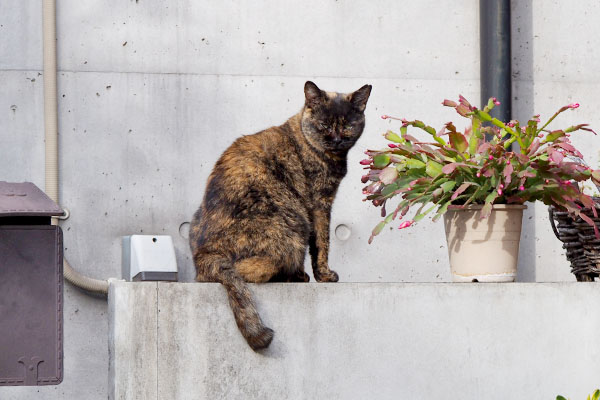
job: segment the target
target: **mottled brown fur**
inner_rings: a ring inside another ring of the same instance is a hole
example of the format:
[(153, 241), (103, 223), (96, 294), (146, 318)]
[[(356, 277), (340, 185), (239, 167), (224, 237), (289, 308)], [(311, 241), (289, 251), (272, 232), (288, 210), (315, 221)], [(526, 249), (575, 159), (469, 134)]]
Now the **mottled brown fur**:
[(268, 347), (274, 332), (262, 323), (245, 282), (259, 283), (272, 281), (309, 282), (309, 277), (303, 268), (306, 247), (309, 247), (315, 279), (320, 282), (337, 282), (339, 276), (328, 267), (329, 229), (331, 207), (338, 187), (346, 172), (346, 155), (364, 130), (364, 111), (371, 89), (369, 84), (350, 94), (323, 92), (312, 81), (305, 84), (305, 105), (301, 111), (283, 124), (236, 140), (218, 160), (208, 180), (205, 196), (191, 223), (190, 243), (197, 272), (197, 280), (220, 282), (225, 286), (236, 322), (242, 334), (254, 350)]

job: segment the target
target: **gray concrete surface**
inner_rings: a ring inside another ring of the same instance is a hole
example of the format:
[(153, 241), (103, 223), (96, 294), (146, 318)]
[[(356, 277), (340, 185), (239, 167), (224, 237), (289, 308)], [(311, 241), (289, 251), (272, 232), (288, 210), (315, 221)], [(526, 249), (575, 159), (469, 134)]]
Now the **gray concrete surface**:
[(600, 325), (598, 284), (565, 283), (467, 284), (346, 283), (336, 284), (280, 284), (252, 285), (262, 317), (276, 332), (271, 348), (255, 354), (239, 334), (227, 302), (224, 289), (218, 284), (117, 283), (110, 288), (111, 362), (115, 385), (110, 399), (399, 399), (454, 398), (463, 400), (528, 399), (553, 399), (561, 393), (580, 400), (597, 387), (600, 355), (597, 339)]
[[(437, 282), (450, 280), (441, 225), (423, 221), (409, 230), (384, 232), (370, 247), (365, 241), (378, 219), (378, 211), (361, 201), (358, 162), (364, 149), (385, 144), (380, 134), (398, 125), (378, 118), (382, 114), (420, 118), (438, 126), (456, 116), (439, 105), (441, 99), (462, 94), (475, 101), (479, 98), (478, 2), (365, 0), (349, 1), (265, 1), (245, 3), (215, 0), (201, 2), (145, 0), (73, 1), (58, 1), (59, 105), (61, 204), (71, 210), (71, 218), (64, 222), (66, 256), (77, 269), (96, 278), (115, 277), (120, 271), (120, 236), (135, 233), (172, 234), (183, 281), (189, 281), (194, 277), (182, 224), (188, 221), (201, 199), (206, 178), (216, 158), (235, 138), (284, 121), (301, 107), (303, 82), (310, 78), (328, 90), (352, 91), (368, 81), (374, 88), (367, 110), (367, 129), (350, 156), (350, 173), (342, 185), (334, 208), (332, 228), (344, 223), (352, 228), (350, 238), (344, 241), (332, 235), (331, 264), (345, 282)], [(536, 113), (548, 116), (559, 106), (575, 100), (583, 105), (560, 120), (566, 124), (582, 121), (598, 127), (597, 101), (600, 36), (595, 35), (600, 8), (594, 1), (569, 2), (517, 1), (513, 1), (513, 32), (514, 114), (521, 119)], [(0, 180), (32, 181), (43, 188), (44, 170), (42, 99), (41, 7), (38, 0), (0, 1)], [(107, 304), (67, 286), (65, 294), (65, 380), (58, 388), (0, 388), (0, 399), (75, 398), (104, 399), (108, 390)], [(542, 205), (527, 210), (521, 246), (519, 279), (525, 281), (572, 281), (560, 244), (554, 239)], [(598, 166), (598, 147), (591, 134), (573, 137), (593, 165)]]

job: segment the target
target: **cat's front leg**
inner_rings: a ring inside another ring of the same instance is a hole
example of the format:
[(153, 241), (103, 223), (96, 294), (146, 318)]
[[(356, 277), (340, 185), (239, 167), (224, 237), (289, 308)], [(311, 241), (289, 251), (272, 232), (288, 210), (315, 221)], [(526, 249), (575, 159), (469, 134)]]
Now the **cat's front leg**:
[(316, 209), (313, 213), (313, 229), (309, 241), (309, 249), (315, 280), (319, 282), (337, 282), (339, 278), (338, 274), (330, 269), (328, 265), (329, 237), (330, 213), (330, 209)]

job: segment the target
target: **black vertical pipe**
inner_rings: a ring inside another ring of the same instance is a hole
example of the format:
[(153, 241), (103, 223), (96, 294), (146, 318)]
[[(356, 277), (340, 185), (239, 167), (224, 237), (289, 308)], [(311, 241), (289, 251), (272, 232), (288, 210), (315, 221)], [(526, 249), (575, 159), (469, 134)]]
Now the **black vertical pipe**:
[(480, 0), (480, 64), (481, 108), (485, 106), (490, 97), (496, 97), (501, 104), (493, 109), (491, 115), (503, 121), (511, 120), (511, 41), (510, 0)]

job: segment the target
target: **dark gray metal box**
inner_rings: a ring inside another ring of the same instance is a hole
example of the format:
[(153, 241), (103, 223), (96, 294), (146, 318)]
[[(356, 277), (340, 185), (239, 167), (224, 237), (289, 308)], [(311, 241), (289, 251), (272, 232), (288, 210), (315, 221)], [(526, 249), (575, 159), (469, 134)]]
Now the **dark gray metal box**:
[(0, 386), (24, 385), (28, 386), (60, 384), (63, 377), (63, 278), (62, 274), (63, 256), (62, 232), (59, 226), (51, 225), (51, 216), (63, 215), (63, 211), (39, 189), (31, 183), (9, 183), (0, 181)]

